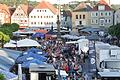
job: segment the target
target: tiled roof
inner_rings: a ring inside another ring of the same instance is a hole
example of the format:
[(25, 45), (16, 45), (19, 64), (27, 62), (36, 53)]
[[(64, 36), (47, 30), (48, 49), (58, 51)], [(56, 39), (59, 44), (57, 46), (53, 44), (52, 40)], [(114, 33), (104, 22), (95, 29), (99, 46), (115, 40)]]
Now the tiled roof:
[(6, 11), (9, 15), (10, 13), (8, 6), (5, 4), (0, 4), (0, 10), (3, 10)]
[(31, 11), (32, 11), (33, 7), (29, 6), (30, 5), (20, 4), (20, 6), (27, 16)]
[(80, 11), (90, 11), (92, 9), (91, 6), (87, 4), (82, 2), (82, 3), (79, 4), (73, 11), (73, 12)]
[(97, 3), (99, 4), (108, 5), (108, 4), (105, 0), (101, 0)]
[(104, 5), (105, 7), (105, 11), (109, 11), (113, 9), (107, 4), (108, 3), (104, 1), (106, 0), (100, 0), (96, 6), (94, 7), (93, 7), (92, 11), (98, 11), (98, 6), (100, 5)]
[(43, 1), (39, 3), (35, 8), (36, 9), (49, 9), (55, 14), (57, 14), (57, 8), (56, 8), (51, 4), (49, 2)]

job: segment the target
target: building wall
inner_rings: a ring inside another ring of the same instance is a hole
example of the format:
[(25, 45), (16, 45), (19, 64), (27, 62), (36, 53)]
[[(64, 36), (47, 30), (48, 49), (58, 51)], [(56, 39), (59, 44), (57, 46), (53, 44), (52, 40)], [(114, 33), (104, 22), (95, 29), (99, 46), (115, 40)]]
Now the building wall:
[(20, 6), (19, 5), (11, 17), (11, 23), (16, 23), (20, 25), (21, 26), (28, 26), (28, 17), (26, 13), (24, 12)]
[(115, 25), (119, 23), (120, 23), (120, 9), (116, 11), (114, 15), (114, 17)]
[(56, 27), (57, 17), (57, 15), (52, 12), (48, 9), (33, 9), (33, 10), (29, 15), (29, 26), (32, 27), (37, 27), (46, 28), (50, 28), (53, 24), (53, 27)]
[[(77, 28), (78, 24), (80, 26), (81, 25), (85, 26), (89, 26), (90, 22), (90, 16), (89, 12), (72, 12), (72, 26), (73, 28)], [(80, 16), (81, 16), (81, 17), (80, 18)], [(84, 16), (86, 17), (83, 17)], [(78, 17), (78, 18), (77, 19), (77, 17)]]
[(91, 18), (91, 22), (90, 20), (91, 23), (91, 26), (96, 27), (109, 27), (113, 25), (113, 11), (91, 11), (91, 16), (90, 14)]
[(61, 21), (62, 27), (67, 27), (65, 28), (69, 27), (71, 30), (72, 26), (72, 21), (70, 16), (66, 16), (64, 17), (63, 17)]
[[(3, 9), (1, 10), (0, 8), (0, 24), (9, 23), (10, 23), (10, 16), (11, 18), (10, 13), (11, 12), (7, 12), (7, 10)], [(9, 11), (9, 10), (8, 9), (8, 11)]]

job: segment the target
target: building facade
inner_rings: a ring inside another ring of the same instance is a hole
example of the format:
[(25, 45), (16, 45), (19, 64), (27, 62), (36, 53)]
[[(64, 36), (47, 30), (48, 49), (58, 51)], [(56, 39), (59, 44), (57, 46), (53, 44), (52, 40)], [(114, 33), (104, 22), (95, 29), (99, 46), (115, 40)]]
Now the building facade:
[(120, 23), (120, 9), (116, 10), (116, 11), (114, 15), (114, 21), (115, 25), (119, 23)]
[(22, 4), (18, 6), (14, 12), (11, 17), (11, 23), (16, 23), (20, 25), (20, 27), (28, 27), (30, 25), (28, 24), (29, 20), (28, 17), (29, 13), (32, 9), (32, 7), (28, 7), (28, 5), (26, 5)]
[(11, 15), (10, 14), (9, 7), (8, 6), (4, 4), (0, 4), (0, 24), (9, 23), (10, 23), (10, 19)]
[(90, 14), (91, 18), (91, 26), (94, 27), (108, 27), (112, 25), (113, 25), (113, 14), (114, 12), (111, 8), (104, 0), (100, 0), (96, 6), (94, 7), (93, 8), (91, 12), (91, 16)]
[(72, 28), (72, 14), (70, 10), (63, 10), (63, 16), (61, 20), (61, 26), (65, 28), (70, 29)]
[(85, 3), (81, 3), (73, 10), (72, 15), (72, 28), (78, 28), (84, 26), (89, 26), (90, 22), (90, 10), (92, 9), (91, 6)]
[(30, 27), (34, 27), (45, 28), (50, 28), (51, 26), (56, 27), (58, 26), (56, 26), (57, 18), (57, 10), (53, 5), (48, 2), (43, 1), (39, 3), (32, 11), (29, 15), (29, 23)]

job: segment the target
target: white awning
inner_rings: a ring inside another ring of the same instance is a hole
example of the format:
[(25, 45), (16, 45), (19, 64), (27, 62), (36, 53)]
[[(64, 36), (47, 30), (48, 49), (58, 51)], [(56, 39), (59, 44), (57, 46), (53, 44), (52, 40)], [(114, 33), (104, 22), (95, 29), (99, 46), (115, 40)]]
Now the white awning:
[(17, 42), (17, 47), (30, 47), (37, 46), (41, 46), (37, 41), (30, 39), (24, 39)]
[(12, 43), (8, 43), (4, 44), (4, 47), (16, 47), (16, 45)]
[(120, 72), (98, 72), (98, 74), (102, 77), (120, 77)]
[[(63, 76), (67, 76), (69, 75), (65, 72), (67, 71), (61, 70), (60, 70), (60, 75)], [(58, 75), (58, 70), (54, 70), (56, 71), (56, 75)]]

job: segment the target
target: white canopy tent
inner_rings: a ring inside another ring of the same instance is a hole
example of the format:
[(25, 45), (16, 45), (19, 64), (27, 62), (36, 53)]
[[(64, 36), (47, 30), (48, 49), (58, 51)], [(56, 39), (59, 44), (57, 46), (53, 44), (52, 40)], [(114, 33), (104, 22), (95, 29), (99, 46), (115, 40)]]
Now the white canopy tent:
[(16, 45), (12, 43), (7, 43), (3, 45), (5, 46), (3, 47), (7, 47), (5, 48), (10, 47), (16, 47)]
[(30, 39), (22, 39), (24, 40), (17, 41), (17, 47), (30, 47), (37, 46), (41, 46), (37, 41)]
[(89, 40), (87, 39), (80, 39), (76, 41), (70, 41), (65, 43), (67, 44), (74, 43), (72, 44), (78, 43), (79, 45), (79, 54), (81, 54), (81, 50), (85, 52), (87, 52), (89, 49)]
[(60, 37), (70, 39), (74, 40), (77, 39), (79, 39), (81, 38), (75, 35), (71, 35), (67, 34)]

